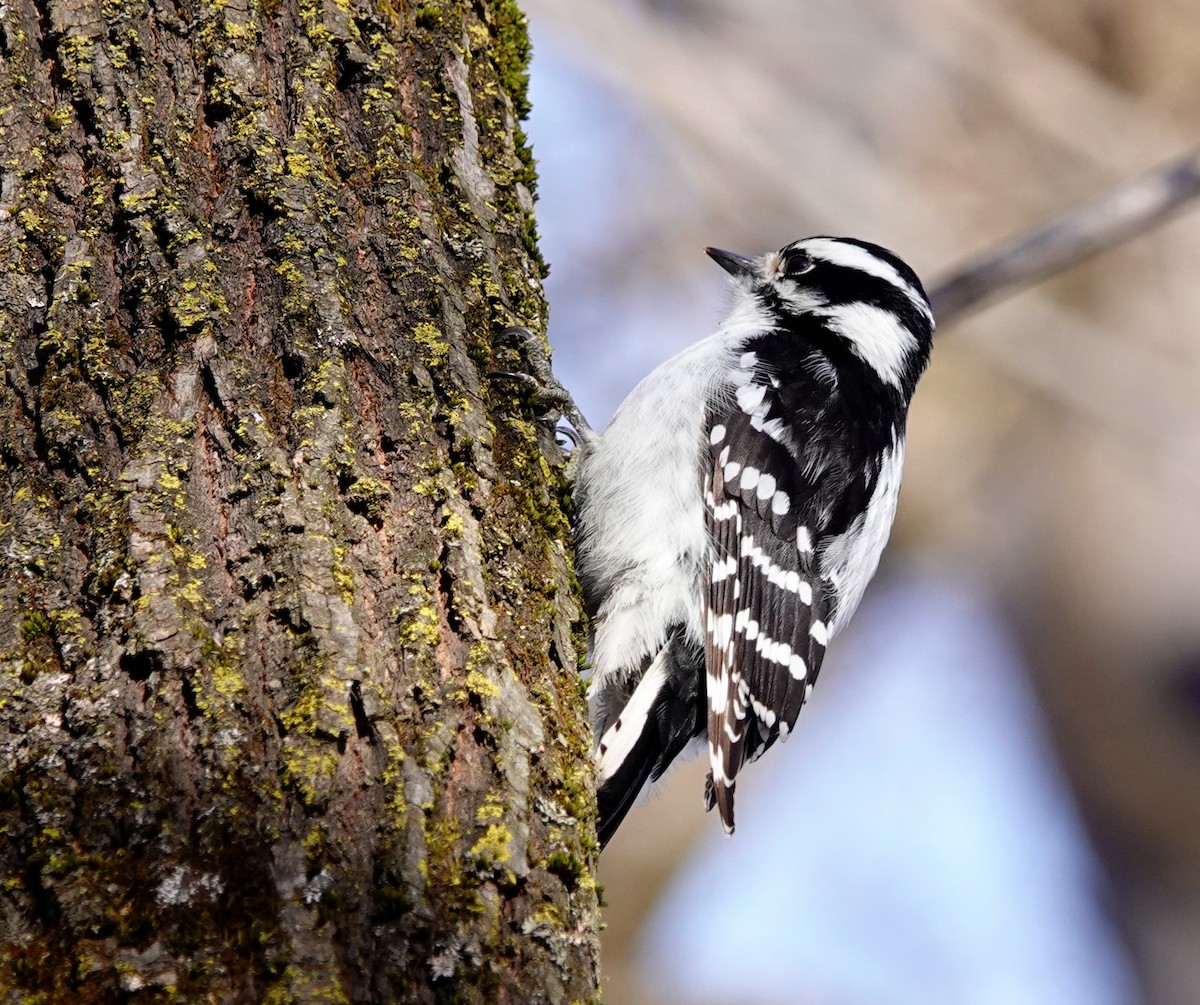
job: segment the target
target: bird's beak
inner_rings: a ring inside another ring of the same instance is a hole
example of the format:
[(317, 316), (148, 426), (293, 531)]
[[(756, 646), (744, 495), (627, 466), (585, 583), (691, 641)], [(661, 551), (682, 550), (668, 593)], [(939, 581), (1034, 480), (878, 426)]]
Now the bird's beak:
[(753, 259), (736, 253), (715, 248), (707, 247), (704, 252), (724, 269), (734, 277), (739, 278), (751, 275), (754, 270), (754, 263)]

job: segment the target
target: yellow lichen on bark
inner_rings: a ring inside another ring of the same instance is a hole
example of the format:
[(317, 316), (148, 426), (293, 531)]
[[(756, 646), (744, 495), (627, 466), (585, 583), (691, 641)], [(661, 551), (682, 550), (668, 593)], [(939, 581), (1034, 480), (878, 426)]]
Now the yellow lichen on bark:
[(545, 321), (532, 219), (532, 163), (519, 126), (528, 40), (512, 3), (397, 5), (348, 0), (284, 9), (273, 3), (17, 2), (0, 24), (0, 172), (0, 354), (6, 375), (0, 411), (0, 915), (12, 936), (0, 949), (0, 984), (36, 1001), (393, 1001), (593, 999), (597, 988), (594, 830), (588, 730), (577, 672), (579, 625), (552, 437), (488, 372), (521, 367), (521, 348), (495, 342), (504, 325)]

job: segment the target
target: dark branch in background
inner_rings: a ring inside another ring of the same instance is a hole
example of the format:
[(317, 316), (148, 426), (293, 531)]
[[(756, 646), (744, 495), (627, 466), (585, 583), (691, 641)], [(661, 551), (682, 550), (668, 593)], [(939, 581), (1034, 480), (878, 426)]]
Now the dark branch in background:
[(962, 266), (934, 284), (930, 296), (938, 323), (942, 326), (983, 305), (987, 301), (1011, 294), (1069, 268), (1121, 242), (1157, 226), (1191, 200), (1200, 195), (1200, 151), (1194, 151), (1181, 160), (1138, 179), (1121, 184), (1093, 200), (1068, 211), (1038, 229)]

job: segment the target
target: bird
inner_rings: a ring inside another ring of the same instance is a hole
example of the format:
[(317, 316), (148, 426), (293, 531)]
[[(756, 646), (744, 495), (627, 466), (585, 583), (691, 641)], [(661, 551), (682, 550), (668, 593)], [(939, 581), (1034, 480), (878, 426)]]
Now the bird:
[(654, 369), (629, 393), (603, 431), (585, 430), (573, 458), (576, 569), (590, 623), (589, 706), (595, 739), (599, 844), (606, 845), (644, 788), (684, 754), (708, 752), (705, 809), (716, 808), (726, 834), (734, 831), (734, 791), (741, 769), (791, 732), (819, 674), (828, 643), (846, 625), (874, 574), (893, 523), (900, 488), (908, 407), (930, 355), (935, 324), (930, 302), (915, 272), (896, 255), (872, 242), (817, 235), (754, 258), (712, 247), (704, 250), (727, 273), (733, 293), (728, 314), (714, 332)]

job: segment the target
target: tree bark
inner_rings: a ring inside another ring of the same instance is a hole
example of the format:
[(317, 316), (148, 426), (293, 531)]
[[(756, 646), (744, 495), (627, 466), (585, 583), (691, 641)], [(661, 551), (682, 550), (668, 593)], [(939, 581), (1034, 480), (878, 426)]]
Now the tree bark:
[(489, 371), (521, 369), (523, 348), (497, 344), (494, 334), (511, 322), (543, 328), (542, 272), (532, 221), (533, 164), (520, 129), (528, 42), (513, 0), (411, 4), (366, 0), (3, 0), (0, 4), (0, 845), (0, 1002), (571, 1002), (597, 996), (596, 850), (589, 736), (576, 663), (582, 651), (553, 438)]

